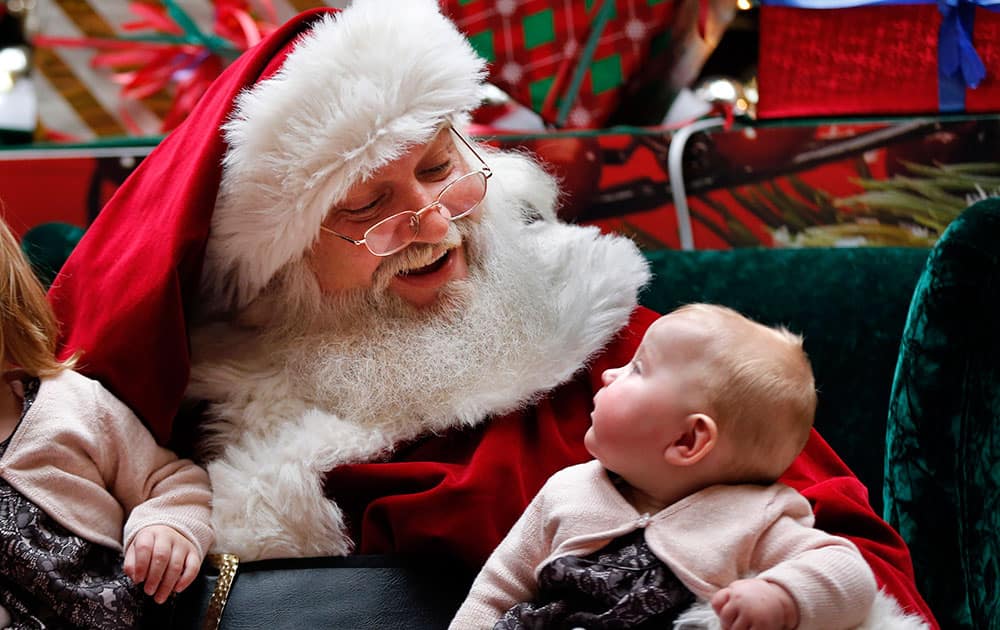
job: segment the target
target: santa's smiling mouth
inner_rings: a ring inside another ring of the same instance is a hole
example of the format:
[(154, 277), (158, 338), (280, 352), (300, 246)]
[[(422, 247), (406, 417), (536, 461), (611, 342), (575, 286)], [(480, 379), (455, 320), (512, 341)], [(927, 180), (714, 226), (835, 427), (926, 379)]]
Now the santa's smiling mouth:
[(447, 264), (451, 257), (452, 250), (446, 250), (441, 256), (431, 263), (422, 267), (406, 270), (399, 273), (398, 276), (405, 277), (421, 276), (431, 274), (441, 270)]
[[(434, 303), (445, 286), (451, 282), (468, 278), (468, 268), (465, 258), (465, 251), (462, 245), (456, 245), (436, 255), (438, 257), (428, 264), (397, 273), (391, 280), (391, 289), (400, 297), (414, 306), (420, 308)], [(420, 264), (425, 260), (415, 261)]]

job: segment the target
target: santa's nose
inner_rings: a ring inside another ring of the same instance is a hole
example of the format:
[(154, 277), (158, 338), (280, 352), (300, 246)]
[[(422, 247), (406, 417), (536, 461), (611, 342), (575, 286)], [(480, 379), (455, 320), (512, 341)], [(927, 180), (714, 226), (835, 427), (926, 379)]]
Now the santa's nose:
[(414, 242), (436, 243), (442, 240), (448, 232), (448, 225), (450, 221), (450, 215), (448, 211), (437, 199), (442, 187), (439, 183), (431, 184), (415, 181), (411, 189), (407, 201), (414, 208), (419, 208), (412, 219), (418, 223)]
[(418, 229), (414, 242), (436, 243), (444, 239), (449, 230), (450, 215), (447, 209), (439, 203), (434, 202), (432, 206), (426, 208), (418, 215), (417, 219), (419, 222)]

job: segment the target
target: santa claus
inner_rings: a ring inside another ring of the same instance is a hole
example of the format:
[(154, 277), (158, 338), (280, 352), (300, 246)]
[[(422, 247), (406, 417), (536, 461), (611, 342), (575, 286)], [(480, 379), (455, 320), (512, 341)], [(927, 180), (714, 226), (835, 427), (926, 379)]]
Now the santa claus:
[[(430, 553), (471, 570), (481, 565), (550, 473), (590, 458), (582, 442), (602, 370), (626, 363), (655, 314), (637, 307), (637, 294), (648, 278), (644, 257), (628, 239), (556, 220), (556, 182), (528, 157), (475, 145), (461, 133), (480, 98), (485, 64), (432, 0), (397, 2), (356, 0), (345, 11), (321, 10), (301, 15), (231, 64), (190, 116), (138, 168), (99, 216), (64, 268), (50, 295), (65, 326), (64, 349), (85, 351), (84, 369), (132, 406), (165, 445), (199, 452), (212, 478), (217, 549), (248, 559), (364, 553)], [(905, 545), (866, 505), (864, 489), (817, 435), (784, 479), (816, 503), (820, 527), (851, 538), (867, 557), (879, 580), (905, 607), (931, 617), (915, 589)]]

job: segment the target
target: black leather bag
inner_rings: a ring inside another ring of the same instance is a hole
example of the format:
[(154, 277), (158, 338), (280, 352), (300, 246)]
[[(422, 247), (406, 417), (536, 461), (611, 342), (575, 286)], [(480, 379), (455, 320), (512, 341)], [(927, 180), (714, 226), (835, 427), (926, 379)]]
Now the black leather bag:
[(470, 587), (471, 576), (439, 561), (391, 556), (359, 556), (269, 560), (241, 563), (233, 555), (210, 556), (197, 580), (176, 598), (174, 606), (148, 620), (147, 628), (246, 630), (254, 629), (271, 630), (327, 628), (350, 630), (385, 629), (445, 629)]

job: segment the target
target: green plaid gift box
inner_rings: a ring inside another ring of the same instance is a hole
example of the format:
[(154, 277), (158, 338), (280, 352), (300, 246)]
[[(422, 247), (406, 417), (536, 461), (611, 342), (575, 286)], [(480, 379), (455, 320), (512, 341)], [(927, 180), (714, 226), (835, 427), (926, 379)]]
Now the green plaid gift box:
[(669, 38), (668, 30), (675, 13), (676, 2), (671, 0), (447, 0), (443, 4), (445, 10), (465, 33), (478, 53), (488, 61), (492, 81), (517, 101), (540, 114), (547, 123), (566, 128), (600, 128), (619, 104), (626, 86), (638, 75), (646, 62)]

